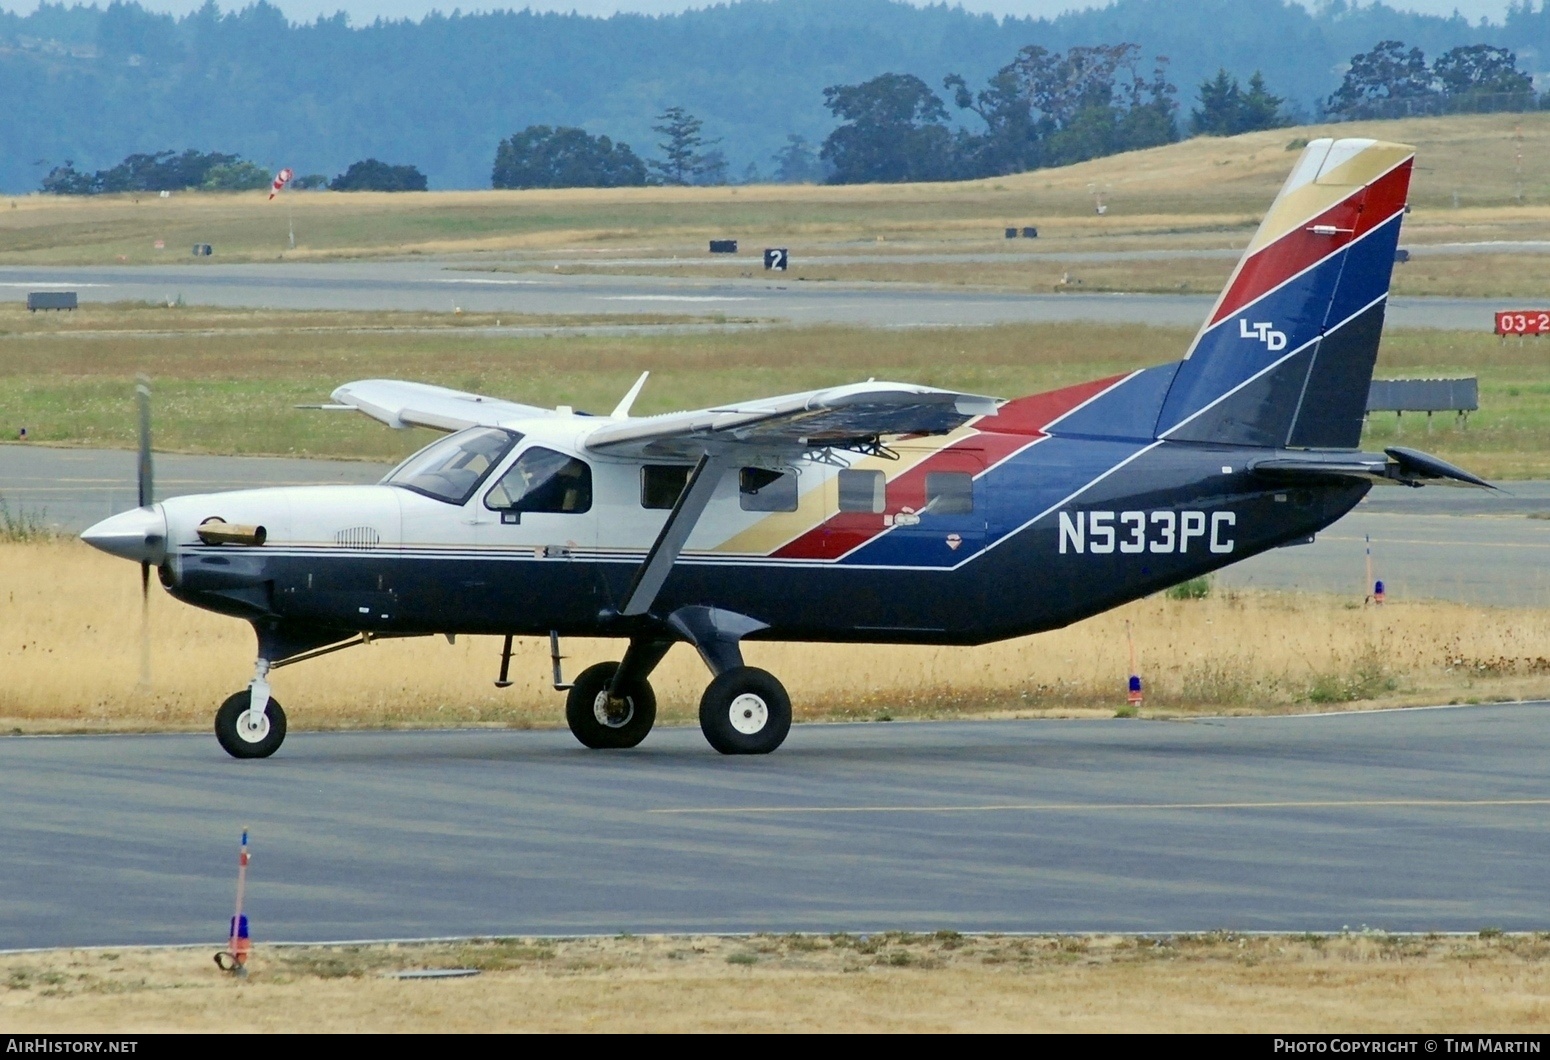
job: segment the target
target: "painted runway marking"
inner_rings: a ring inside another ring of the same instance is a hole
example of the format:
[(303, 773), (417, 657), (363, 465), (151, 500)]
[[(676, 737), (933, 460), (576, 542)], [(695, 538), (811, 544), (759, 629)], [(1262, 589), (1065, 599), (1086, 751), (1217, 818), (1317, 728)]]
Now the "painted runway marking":
[[(1483, 547), (1533, 549), (1543, 549), (1550, 548), (1550, 542), (1518, 542), (1443, 540), (1406, 539), (1400, 538), (1383, 538), (1380, 543), (1386, 545), (1407, 545), (1434, 546), (1454, 548)], [(1364, 538), (1329, 535), (1323, 535), (1320, 540), (1358, 543), (1362, 542)]]
[(601, 296), (599, 300), (614, 301), (666, 302), (690, 302), (694, 303), (723, 302), (739, 302), (757, 300), (750, 296), (701, 296), (679, 295), (621, 295), (619, 296)]
[(1453, 800), (1447, 799), (1290, 800), (1284, 801), (1169, 803), (1014, 803), (958, 806), (950, 805), (903, 805), (804, 807), (797, 806), (767, 807), (663, 808), (648, 810), (648, 814), (667, 815), (821, 814), (874, 813), (1055, 812), (1173, 811), (1206, 810), (1319, 809), (1364, 808), (1449, 808), (1550, 806), (1550, 798)]

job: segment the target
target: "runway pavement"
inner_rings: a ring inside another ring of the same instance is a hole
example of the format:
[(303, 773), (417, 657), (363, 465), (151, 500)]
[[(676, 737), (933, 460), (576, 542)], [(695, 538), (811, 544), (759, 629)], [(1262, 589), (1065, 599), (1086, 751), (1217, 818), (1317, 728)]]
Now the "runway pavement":
[(1221, 570), (1215, 577), (1222, 586), (1344, 593), (1360, 598), (1372, 589), (1366, 583), (1366, 551), (1372, 548), (1374, 576), (1383, 580), (1388, 599), (1445, 599), (1465, 603), (1499, 606), (1550, 607), (1550, 482), (1510, 482), (1502, 492), (1432, 487), (1417, 489), (1375, 487), (1358, 508), (1318, 536), (1313, 544), (1277, 549)]
[[(475, 265), (435, 262), (340, 262), (323, 264), (287, 264), (0, 268), (0, 298), (9, 289), (19, 301), (31, 289), (73, 289), (83, 302), (183, 300), (190, 304), (305, 309), (464, 311), (580, 315), (659, 313), (765, 319), (796, 324), (844, 324), (874, 326), (949, 326), (1076, 321), (1194, 326), (1204, 320), (1215, 296), (1118, 294), (1033, 294), (953, 290), (916, 285), (809, 282), (781, 279), (726, 277), (566, 275), (535, 270), (521, 273), (467, 271)], [(1388, 318), (1391, 326), (1489, 330), (1498, 300), (1395, 297)]]
[[(1174, 722), (1049, 721), (796, 726), (785, 749), (765, 758), (722, 758), (693, 729), (659, 730), (633, 752), (585, 752), (562, 730), (293, 735), (272, 760), (228, 760), (210, 735), (0, 738), (0, 947), (221, 941), (231, 909), (237, 835), (252, 829), (248, 908), (257, 941), (540, 933), (935, 930), (1088, 931), (1545, 929), (1550, 923), (1543, 867), (1550, 859), (1550, 703), (1323, 716)], [(306, 725), (304, 702), (291, 703), (294, 724)]]
[[(25, 515), (62, 532), (76, 533), (111, 514), (133, 507), (137, 504), (136, 455), (133, 451), (45, 447), (28, 444), (0, 444), (0, 497), (13, 517)], [(390, 468), (375, 463), (267, 457), (219, 457), (159, 453), (155, 458), (156, 498), (233, 489), (288, 485), (371, 483), (380, 479)]]

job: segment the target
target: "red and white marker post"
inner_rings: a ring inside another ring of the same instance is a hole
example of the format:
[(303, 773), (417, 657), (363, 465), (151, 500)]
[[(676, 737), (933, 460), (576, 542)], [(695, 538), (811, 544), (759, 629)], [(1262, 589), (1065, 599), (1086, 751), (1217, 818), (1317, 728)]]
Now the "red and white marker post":
[(249, 861), (248, 832), (243, 829), (239, 857), (239, 867), (234, 914), (230, 922), (228, 949), (215, 955), (215, 963), (224, 970), (240, 977), (247, 976), (246, 964), (251, 951), (248, 917), (243, 913), (246, 873)]

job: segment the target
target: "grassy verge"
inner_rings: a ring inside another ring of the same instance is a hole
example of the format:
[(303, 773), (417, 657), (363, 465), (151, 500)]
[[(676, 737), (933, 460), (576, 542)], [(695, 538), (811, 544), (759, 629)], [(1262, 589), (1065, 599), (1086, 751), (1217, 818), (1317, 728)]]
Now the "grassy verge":
[[(861, 328), (825, 327), (644, 334), (555, 333), (544, 335), (493, 333), (491, 315), (304, 313), (104, 305), (48, 317), (0, 308), (0, 438), (13, 437), (23, 425), (36, 443), (127, 447), (135, 445), (132, 391), (135, 374), (147, 371), (155, 381), (157, 446), (170, 451), (358, 458), (394, 462), (433, 437), (428, 431), (394, 432), (360, 416), (297, 410), (294, 405), (319, 402), (339, 383), (365, 377), (398, 377), (463, 388), (544, 406), (567, 404), (590, 410), (609, 409), (644, 369), (654, 374), (636, 409), (648, 414), (879, 376), (1011, 397), (1139, 368), (1182, 355), (1192, 330), (1125, 325), (1063, 324), (885, 331)], [(1482, 410), (1463, 427), (1439, 416), (1430, 435), (1418, 419), (1403, 427), (1391, 416), (1374, 417), (1365, 445), (1418, 444), (1490, 478), (1550, 477), (1550, 364), (1535, 341), (1502, 343), (1490, 334), (1391, 330), (1384, 338), (1377, 372), (1387, 377), (1475, 375), (1481, 379)]]
[[(1149, 938), (1082, 936), (1021, 937), (891, 933), (872, 935), (653, 936), (588, 939), (506, 939), (456, 944), (257, 948), (247, 980), (233, 980), (210, 961), (216, 946), (167, 950), (70, 951), (0, 955), (0, 1031), (12, 1033), (203, 1031), (794, 1031), (1451, 1032), (1484, 1025), (1496, 1032), (1539, 1032), (1550, 1014), (1550, 938), (1482, 931), (1478, 937), (1393, 936), (1380, 933), (1248, 937), (1227, 933)], [(393, 972), (429, 968), (478, 968), (474, 978), (398, 981)]]
[[(1132, 622), (1147, 690), (1142, 717), (1169, 718), (1201, 714), (1269, 713), (1550, 697), (1550, 662), (1544, 656), (1550, 613), (1432, 602), (1365, 608), (1353, 600), (1291, 594), (1215, 592), (1201, 598), (1155, 596), (1058, 631), (977, 648), (812, 645), (748, 642), (747, 660), (780, 675), (792, 693), (799, 721), (884, 721), (931, 718), (1111, 716), (1124, 708), (1125, 622)], [(0, 669), (0, 732), (207, 730), (216, 704), (247, 681), (254, 644), (247, 624), (181, 605), (153, 586), (149, 619), (153, 685), (138, 688), (141, 619), (135, 568), (73, 541), (0, 543)], [(384, 641), (275, 672), (273, 687), (296, 729), (469, 726), (547, 727), (563, 725), (563, 697), (550, 689), (547, 641), (517, 641), (510, 690), (494, 689), (499, 638), (474, 636), (450, 645), (440, 638)], [(694, 724), (706, 674), (698, 656), (680, 645), (653, 675), (663, 724)], [(568, 673), (618, 654), (613, 641), (566, 641)]]

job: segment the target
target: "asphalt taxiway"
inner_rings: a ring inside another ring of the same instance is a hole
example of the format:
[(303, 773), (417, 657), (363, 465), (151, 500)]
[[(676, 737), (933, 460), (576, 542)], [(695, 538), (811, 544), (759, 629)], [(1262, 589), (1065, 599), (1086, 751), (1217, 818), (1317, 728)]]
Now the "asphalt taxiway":
[[(1550, 862), (1550, 703), (1318, 716), (1154, 722), (1128, 720), (797, 725), (783, 750), (762, 758), (722, 758), (690, 728), (657, 730), (634, 752), (585, 752), (563, 731), (294, 734), (272, 760), (229, 760), (209, 735), (0, 738), (0, 947), (221, 941), (230, 915), (237, 836), (247, 826), (253, 838), (247, 909), (258, 941), (471, 935), (829, 930), (1177, 931), (1526, 930), (1550, 927), (1543, 866)], [(293, 724), (305, 726), (305, 704), (293, 703)]]
[[(781, 277), (711, 278), (670, 275), (574, 275), (538, 270), (519, 272), (480, 271), (478, 265), (432, 262), (372, 262), (0, 268), (0, 298), (8, 288), (19, 299), (28, 290), (71, 289), (85, 302), (140, 301), (286, 309), (462, 311), (599, 316), (648, 313), (758, 319), (797, 324), (838, 324), (868, 326), (965, 326), (1010, 323), (1096, 322), (1196, 326), (1206, 317), (1215, 295), (1083, 294), (1035, 294), (897, 284), (806, 282)], [(1498, 300), (1398, 297), (1391, 299), (1388, 320), (1390, 326), (1482, 330), (1492, 328)]]

